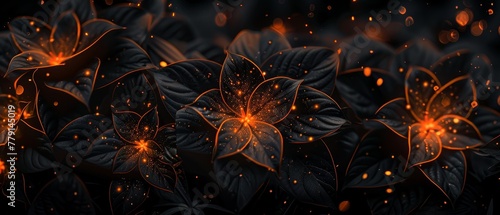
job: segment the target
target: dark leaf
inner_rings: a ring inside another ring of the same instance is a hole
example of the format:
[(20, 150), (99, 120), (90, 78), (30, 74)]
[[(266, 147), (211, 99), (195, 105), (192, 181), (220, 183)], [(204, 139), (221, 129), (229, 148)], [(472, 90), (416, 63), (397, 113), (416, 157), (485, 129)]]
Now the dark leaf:
[(92, 200), (84, 183), (75, 174), (64, 174), (51, 181), (42, 189), (33, 202), (29, 210), (29, 214), (95, 214), (96, 212), (94, 209)]
[(148, 196), (150, 188), (143, 182), (135, 179), (131, 179), (121, 178), (122, 179), (113, 180), (110, 185), (109, 190), (109, 199), (113, 213), (114, 214), (130, 214), (138, 208), (145, 201)]
[(106, 59), (100, 59), (102, 60), (100, 77), (97, 78), (96, 85), (97, 88), (101, 88), (110, 84), (114, 82), (128, 74), (141, 70), (145, 70), (153, 67), (149, 58), (146, 52), (137, 44), (133, 41), (125, 38), (121, 38), (117, 40), (117, 44), (112, 48), (110, 57)]
[(13, 57), (10, 63), (7, 71), (5, 75), (5, 76), (9, 76), (12, 72), (20, 70), (30, 70), (40, 68), (44, 68), (56, 66), (62, 66), (60, 65), (51, 65), (49, 62), (50, 56), (46, 54), (43, 52), (36, 50), (29, 50), (31, 51), (26, 51), (19, 54)]
[(151, 109), (143, 115), (141, 116), (134, 112), (129, 111), (125, 112), (117, 112), (113, 114), (113, 122), (115, 130), (120, 137), (124, 140), (131, 143), (138, 141), (143, 141), (152, 140), (155, 138), (158, 131), (159, 121), (157, 110), (157, 107)]
[[(67, 11), (73, 11), (77, 14), (78, 18), (81, 22), (83, 22), (96, 18), (97, 14), (92, 0), (65, 0), (62, 2), (58, 2), (56, 7), (53, 11), (52, 17), (56, 17), (63, 13)], [(51, 7), (51, 5), (47, 5), (47, 7)]]
[(210, 89), (218, 88), (219, 87), (218, 83), (220, 75), (221, 66), (218, 64), (210, 61), (200, 60), (191, 60), (187, 61), (176, 63), (159, 70), (152, 71), (157, 85), (162, 96), (162, 99), (165, 105), (172, 116), (175, 116), (175, 112), (179, 110), (183, 106), (191, 103), (204, 92)]
[(500, 121), (500, 113), (490, 108), (482, 106), (479, 106), (473, 110), (470, 117), (470, 121), (475, 125), (480, 132), (482, 137), (485, 142), (489, 142), (500, 134), (500, 130), (498, 128)]
[(465, 179), (467, 166), (464, 154), (460, 151), (443, 150), (443, 151), (437, 160), (419, 168), (430, 181), (449, 199), (453, 202), (455, 202), (462, 192), (465, 184)]
[[(385, 190), (374, 193), (369, 194), (368, 199), (368, 203), (370, 206), (373, 215), (398, 215), (409, 214), (413, 211), (419, 207), (424, 203), (428, 196), (425, 192), (423, 188), (419, 186), (411, 187), (406, 187), (399, 186), (395, 187), (392, 187)], [(390, 194), (386, 191), (390, 189)]]
[[(391, 143), (389, 149), (386, 148), (379, 134), (375, 133), (365, 135), (359, 144), (350, 162), (345, 181), (347, 188), (367, 188), (380, 187), (398, 183), (404, 180), (408, 176), (412, 174), (412, 171), (405, 171), (406, 157), (395, 157), (396, 154), (391, 155), (383, 150), (387, 150), (398, 149), (398, 147)], [(398, 142), (402, 144), (405, 140), (398, 137), (392, 140)], [(389, 135), (385, 138), (391, 139)]]
[(157, 36), (165, 40), (170, 41), (184, 41), (189, 42), (195, 39), (195, 33), (187, 21), (179, 20), (181, 19), (165, 16), (160, 18), (154, 25), (150, 32), (152, 36)]
[(446, 114), (452, 114), (462, 116), (468, 118), (473, 110), (473, 103), (476, 102), (475, 86), (468, 76), (460, 76), (445, 84), (438, 90), (437, 90), (429, 100), (425, 111), (430, 115), (428, 116), (435, 119)]
[(92, 163), (104, 168), (111, 169), (113, 164), (113, 161), (118, 151), (124, 144), (120, 139), (115, 133), (113, 129), (109, 129), (96, 138), (89, 147), (88, 151), (84, 157), (85, 161)]
[(112, 123), (110, 119), (101, 116), (97, 116), (93, 114), (89, 114), (78, 118), (74, 120), (67, 124), (55, 138), (54, 145), (63, 149), (69, 153), (78, 155), (82, 157), (86, 154), (91, 143), (95, 140), (105, 131), (112, 128)]
[(320, 91), (310, 87), (300, 86), (298, 92), (297, 97), (291, 111), (286, 118), (281, 121), (277, 126), (282, 133), (284, 138), (295, 143), (301, 143), (310, 142), (311, 140), (316, 140), (334, 133), (343, 125), (347, 123), (347, 121), (344, 117), (339, 106), (332, 98)]
[(208, 154), (212, 153), (216, 136), (217, 129), (213, 127), (210, 123), (206, 121), (200, 113), (190, 107), (181, 109), (177, 112), (176, 117), (176, 143), (178, 148), (183, 150), (201, 153)]
[(327, 94), (331, 94), (334, 88), (338, 69), (338, 55), (335, 54), (333, 50), (319, 47), (311, 47), (301, 48), (303, 47), (286, 50), (278, 53), (272, 56), (262, 64), (262, 71), (266, 71), (266, 78), (269, 78), (279, 76), (284, 76), (296, 79), (302, 79), (304, 80), (302, 84), (322, 91)]
[(155, 92), (144, 74), (140, 73), (136, 73), (126, 77), (116, 85), (113, 94), (113, 100), (111, 103), (111, 109), (115, 112), (122, 112), (131, 111), (141, 115), (147, 112), (157, 105)]
[(214, 154), (213, 155), (214, 159), (219, 159), (231, 156), (239, 153), (246, 147), (251, 143), (253, 134), (251, 128), (248, 124), (244, 124), (240, 119), (235, 118), (231, 118), (224, 121), (220, 126), (217, 132)]
[(170, 43), (165, 40), (158, 37), (148, 37), (144, 42), (143, 46), (147, 53), (149, 54), (153, 64), (157, 66), (164, 67), (169, 64), (186, 60), (186, 57), (174, 46)]
[(222, 189), (230, 193), (227, 199), (231, 201), (240, 212), (245, 207), (262, 185), (268, 178), (269, 173), (268, 170), (252, 163), (248, 160), (240, 156), (235, 157), (215, 160), (214, 167), (215, 174), (220, 177), (216, 177), (217, 182)]
[(337, 177), (333, 159), (329, 150), (322, 141), (313, 143), (300, 145), (287, 145), (280, 174), (281, 187), (288, 193), (292, 195), (297, 199), (303, 202), (330, 207), (335, 207), (333, 197), (336, 193), (337, 189)]
[(401, 78), (404, 78), (404, 74), (408, 71), (411, 66), (417, 66), (425, 68), (429, 68), (433, 64), (440, 58), (441, 54), (434, 45), (426, 40), (415, 40), (410, 44), (406, 44), (398, 49), (392, 60), (390, 73), (395, 74), (400, 74)]
[(260, 32), (255, 32), (247, 30), (241, 31), (235, 38), (228, 48), (229, 52), (245, 56), (258, 65), (264, 65), (263, 63), (272, 55), (281, 51), (292, 48), (291, 47), (285, 36), (278, 32), (272, 29), (266, 29)]
[(27, 147), (22, 150), (18, 151), (19, 157), (16, 164), (18, 169), (24, 173), (30, 173), (39, 172), (53, 168), (54, 159), (53, 154), (52, 147), (51, 149), (50, 143), (45, 143), (37, 147), (31, 148), (33, 147)]
[(149, 35), (149, 29), (153, 21), (153, 17), (145, 10), (141, 8), (124, 4), (120, 4), (109, 8), (99, 13), (99, 17), (109, 20), (114, 23), (121, 26), (126, 27), (126, 30), (121, 32), (120, 35), (124, 37), (129, 38), (133, 40), (139, 44), (142, 44)]
[(109, 21), (102, 19), (94, 19), (87, 22), (83, 23), (81, 31), (80, 41), (76, 50), (79, 54), (92, 46), (103, 37), (112, 31), (122, 29), (124, 28)]
[(337, 87), (337, 91), (358, 116), (362, 118), (372, 118), (380, 106), (389, 101), (395, 98), (404, 96), (401, 90), (393, 90), (396, 89), (402, 89), (403, 87), (402, 81), (398, 80), (394, 76), (387, 72), (379, 69), (366, 68), (362, 69), (353, 70), (339, 74), (336, 85)]
[(437, 159), (440, 155), (442, 151), (442, 141), (440, 136), (436, 134), (436, 132), (432, 130), (428, 130), (427, 125), (417, 123), (409, 127), (408, 146), (410, 150), (409, 153), (407, 167), (411, 168), (412, 167), (431, 162)]
[(343, 72), (355, 69), (366, 67), (377, 68), (385, 70), (388, 69), (391, 57), (394, 55), (394, 50), (390, 47), (384, 43), (369, 38), (364, 34), (358, 34), (346, 43), (341, 43), (339, 47), (341, 51), (339, 58), (340, 58), (340, 63), (339, 72)]

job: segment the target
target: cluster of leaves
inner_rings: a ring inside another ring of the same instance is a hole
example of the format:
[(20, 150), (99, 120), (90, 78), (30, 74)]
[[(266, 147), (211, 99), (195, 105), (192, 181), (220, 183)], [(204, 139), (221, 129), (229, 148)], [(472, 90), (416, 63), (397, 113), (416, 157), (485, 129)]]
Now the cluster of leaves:
[[(500, 169), (499, 109), (489, 105), (494, 97), (488, 81), (494, 69), (485, 57), (462, 50), (446, 54), (440, 53), (427, 43), (415, 42), (397, 51), (375, 40), (359, 51), (356, 61), (352, 59), (352, 50), (310, 46), (292, 47), (285, 36), (272, 29), (240, 32), (226, 48), (198, 39), (189, 25), (181, 19), (166, 15), (169, 6), (162, 0), (147, 0), (115, 5), (97, 11), (92, 1), (66, 0), (58, 2), (47, 20), (21, 16), (9, 22), (10, 31), (1, 33), (1, 50), (0, 63), (2, 104), (14, 104), (17, 109), (17, 206), (30, 213), (91, 214), (127, 214), (134, 213), (157, 214), (306, 213), (329, 213), (346, 212), (354, 214), (370, 211), (375, 214), (403, 214), (436, 211), (444, 213), (480, 213), (492, 210), (493, 191), (484, 188), (484, 184), (496, 184)], [(0, 151), (6, 152), (6, 133), (2, 126)]]

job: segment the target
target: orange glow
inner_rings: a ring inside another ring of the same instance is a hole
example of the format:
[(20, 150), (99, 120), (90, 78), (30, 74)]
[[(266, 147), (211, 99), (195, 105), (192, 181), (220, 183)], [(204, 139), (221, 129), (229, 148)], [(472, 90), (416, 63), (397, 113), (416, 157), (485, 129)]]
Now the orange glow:
[(65, 59), (62, 52), (59, 52), (56, 56), (53, 52), (49, 52), (50, 58), (48, 61), (49, 64), (52, 65), (60, 65)]
[(145, 150), (144, 151), (148, 149), (147, 146), (147, 144), (148, 146), (147, 141), (143, 140), (141, 140), (133, 142), (138, 146), (135, 147), (139, 148), (140, 152), (141, 151)]
[(457, 24), (461, 25), (459, 26), (463, 26), (467, 25), (470, 19), (469, 14), (465, 11), (460, 11), (456, 16), (456, 20)]
[(0, 160), (0, 174), (5, 170), (5, 166), (3, 161)]

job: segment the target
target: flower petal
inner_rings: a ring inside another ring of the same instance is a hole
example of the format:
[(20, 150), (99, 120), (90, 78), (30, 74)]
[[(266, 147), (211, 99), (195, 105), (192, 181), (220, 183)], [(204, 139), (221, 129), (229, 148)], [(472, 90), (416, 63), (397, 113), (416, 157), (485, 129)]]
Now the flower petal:
[(437, 78), (434, 73), (427, 69), (422, 67), (411, 67), (406, 75), (405, 80), (405, 91), (407, 103), (410, 107), (411, 112), (415, 118), (420, 121), (424, 119), (426, 108), (429, 104), (431, 98), (436, 91), (441, 88), (441, 84)]
[(247, 123), (245, 124), (236, 118), (232, 118), (224, 121), (221, 125), (217, 132), (215, 146), (213, 155), (215, 159), (219, 159), (240, 153), (250, 142), (252, 139), (252, 131)]
[(452, 115), (446, 115), (437, 120), (437, 122), (444, 130), (439, 136), (441, 139), (442, 145), (444, 148), (454, 150), (463, 150), (480, 146), (484, 144), (480, 133), (478, 129), (472, 122), (465, 118), (460, 116)]
[(177, 111), (176, 117), (176, 144), (179, 149), (206, 154), (210, 154), (213, 150), (217, 129), (210, 124), (200, 113), (191, 107), (187, 107)]
[(191, 107), (202, 115), (210, 124), (216, 128), (219, 128), (224, 121), (230, 118), (236, 117), (236, 114), (229, 109), (224, 103), (219, 90), (215, 89), (204, 92), (198, 97), (195, 102), (187, 106)]
[(435, 119), (441, 116), (448, 114), (452, 114), (462, 116), (468, 118), (475, 107), (473, 103), (477, 102), (476, 101), (476, 90), (474, 85), (468, 76), (461, 76), (454, 79), (446, 84), (440, 89), (429, 99), (429, 103), (426, 109), (427, 113), (429, 113), (429, 116)]
[(87, 49), (93, 45), (104, 36), (110, 32), (114, 30), (124, 29), (123, 28), (113, 23), (103, 19), (94, 19), (87, 22), (83, 23), (81, 31), (80, 41), (77, 48), (77, 53), (76, 55), (82, 52)]
[(93, 91), (96, 75), (100, 65), (100, 60), (96, 57), (93, 62), (86, 69), (82, 69), (75, 78), (77, 80), (74, 82), (67, 81), (49, 82), (45, 83), (46, 86), (50, 88), (64, 92), (76, 98), (89, 109), (89, 104), (91, 95)]
[(286, 76), (295, 79), (304, 79), (303, 85), (309, 86), (322, 91), (327, 94), (331, 94), (334, 88), (339, 64), (338, 55), (335, 54), (333, 50), (320, 47), (305, 47), (307, 48), (300, 47), (279, 52), (272, 56), (262, 64), (262, 71), (266, 71), (266, 78), (270, 78), (278, 76)]
[(79, 40), (81, 27), (80, 22), (78, 18), (75, 13), (69, 11), (62, 14), (58, 19), (52, 30), (50, 37), (50, 52), (55, 56), (59, 56), (61, 52), (63, 57), (67, 57), (72, 55), (76, 50)]
[(281, 160), (283, 153), (283, 140), (281, 134), (278, 129), (270, 124), (263, 122), (257, 121), (250, 125), (252, 134), (248, 146), (243, 149), (242, 154), (243, 155), (255, 163), (259, 165), (267, 168), (273, 171), (277, 171), (281, 165)]
[(228, 53), (223, 64), (220, 81), (220, 88), (224, 102), (236, 113), (241, 113), (241, 110), (245, 110), (252, 93), (258, 85), (264, 81), (264, 78), (260, 69), (260, 68), (251, 61), (244, 57), (239, 55)]
[(277, 126), (282, 133), (284, 138), (294, 143), (304, 143), (319, 139), (335, 132), (343, 125), (349, 122), (344, 117), (339, 106), (332, 98), (320, 91), (310, 87), (304, 86), (300, 86), (298, 92), (297, 97), (291, 111), (283, 121), (279, 122)]
[(177, 177), (175, 170), (172, 165), (164, 162), (157, 157), (151, 157), (146, 155), (146, 153), (141, 153), (141, 156), (138, 161), (138, 165), (140, 173), (144, 180), (152, 186), (158, 189), (168, 192), (172, 192), (175, 186)]
[(417, 123), (412, 125), (409, 129), (408, 145), (409, 147), (409, 155), (407, 165), (408, 168), (430, 162), (436, 160), (440, 156), (442, 149), (442, 145), (441, 140), (435, 132), (431, 130), (426, 130), (422, 124)]
[(19, 53), (18, 49), (16, 48), (12, 38), (11, 34), (7, 32), (4, 32), (0, 33), (0, 77), (4, 77), (5, 73), (7, 70), (10, 62), (13, 57)]
[(120, 137), (124, 140), (130, 143), (132, 143), (140, 138), (136, 135), (137, 131), (137, 125), (142, 117), (140, 115), (134, 112), (128, 111), (127, 112), (123, 111), (124, 112), (117, 112), (113, 114), (113, 123), (115, 130)]
[(428, 179), (442, 191), (450, 200), (454, 202), (460, 195), (462, 193), (465, 182), (467, 167), (465, 156), (462, 151), (449, 151), (445, 150), (438, 160), (427, 165), (422, 166), (420, 169)]
[(53, 67), (49, 63), (50, 56), (49, 56), (43, 52), (34, 50), (29, 50), (31, 51), (25, 51), (13, 57), (11, 61), (10, 62), (8, 69), (5, 75), (6, 77), (10, 75), (12, 72), (20, 70), (28, 70), (40, 68)]
[(137, 131), (136, 135), (145, 140), (151, 140), (155, 139), (157, 132), (158, 132), (159, 120), (158, 114), (157, 107), (154, 107), (143, 115), (137, 125)]
[(404, 138), (408, 137), (408, 126), (416, 122), (415, 121), (407, 108), (407, 104), (405, 98), (397, 98), (388, 102), (380, 107), (376, 113), (377, 119), (374, 120), (381, 123), (388, 128), (400, 136)]
[(274, 124), (284, 119), (289, 113), (295, 101), (299, 87), (302, 81), (281, 77), (277, 77), (265, 81), (260, 84), (251, 95), (250, 100), (249, 100), (246, 113), (251, 115), (253, 119)]
[(51, 28), (49, 25), (42, 21), (33, 17), (21, 17), (12, 20), (9, 24), (9, 27), (13, 37), (16, 45), (21, 51), (36, 50), (48, 53), (49, 49), (49, 40), (51, 32)]
[(119, 150), (116, 154), (113, 164), (113, 173), (117, 173), (121, 174), (130, 172), (131, 171), (137, 166), (138, 160), (140, 157), (142, 153), (139, 153), (139, 149), (131, 145), (126, 145), (119, 149)]
[(268, 28), (260, 32), (257, 32), (246, 30), (241, 31), (235, 38), (228, 48), (228, 52), (235, 53), (245, 56), (258, 65), (263, 65), (261, 64), (272, 55), (280, 51), (291, 48), (285, 36), (278, 32), (272, 29)]

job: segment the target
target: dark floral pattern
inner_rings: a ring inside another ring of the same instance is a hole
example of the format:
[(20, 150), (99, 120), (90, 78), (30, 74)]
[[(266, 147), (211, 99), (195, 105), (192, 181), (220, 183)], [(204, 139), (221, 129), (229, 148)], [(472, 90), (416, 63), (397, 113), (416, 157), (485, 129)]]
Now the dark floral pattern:
[[(0, 34), (0, 185), (3, 189), (2, 204), (12, 202), (16, 207), (2, 206), (2, 213), (10, 214), (370, 214), (497, 214), (500, 170), (500, 96), (498, 65), (497, 4), (465, 2), (452, 3), (403, 1), (385, 5), (358, 1), (330, 2), (219, 0), (215, 1), (143, 0), (45, 0), (29, 3), (21, 2), (31, 14), (15, 9), (0, 17), (7, 22)], [(377, 14), (373, 8), (383, 7)]]

